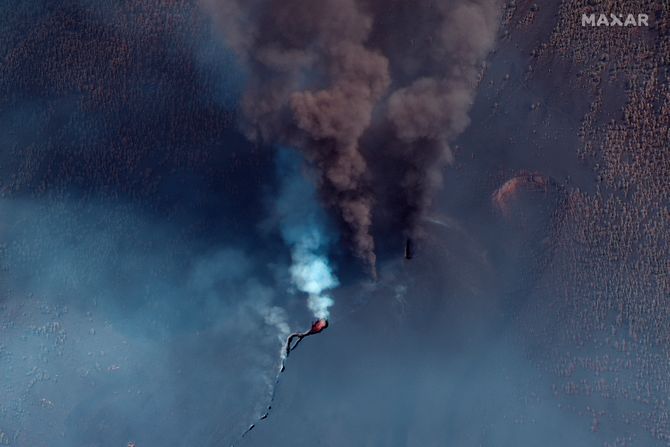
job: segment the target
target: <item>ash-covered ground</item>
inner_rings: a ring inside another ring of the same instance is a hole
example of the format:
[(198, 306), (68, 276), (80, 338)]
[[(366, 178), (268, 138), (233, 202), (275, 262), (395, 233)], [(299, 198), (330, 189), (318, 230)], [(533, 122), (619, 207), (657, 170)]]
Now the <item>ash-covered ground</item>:
[[(403, 260), (404, 236), (373, 220), (371, 233), (376, 236), (379, 280), (371, 280), (363, 263), (353, 255), (334, 217), (326, 246), (339, 286), (333, 289), (329, 329), (304, 341), (288, 361), (270, 415), (236, 446), (658, 446), (670, 444), (670, 310), (670, 152), (669, 27), (667, 1), (539, 1), (502, 2), (496, 41), (484, 64), (467, 128), (452, 143), (454, 162), (443, 168), (443, 185), (418, 224), (414, 260)], [(286, 331), (307, 329), (313, 317), (292, 275), (286, 212), (311, 217), (314, 192), (302, 183), (287, 183), (282, 149), (250, 140), (239, 129), (239, 103), (248, 74), (230, 49), (210, 9), (191, 0), (28, 1), (0, 6), (0, 437), (0, 445), (25, 446), (228, 446), (265, 411)], [(649, 13), (649, 28), (581, 27), (582, 12)], [(290, 206), (288, 190), (306, 200)], [(326, 203), (319, 212), (333, 216)]]

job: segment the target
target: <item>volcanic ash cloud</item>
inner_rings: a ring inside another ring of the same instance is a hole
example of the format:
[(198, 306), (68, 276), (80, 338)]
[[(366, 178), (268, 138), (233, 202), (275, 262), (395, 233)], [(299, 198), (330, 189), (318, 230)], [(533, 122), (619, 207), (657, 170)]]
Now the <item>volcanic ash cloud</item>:
[[(219, 23), (227, 44), (237, 55), (249, 76), (241, 104), (244, 130), (251, 139), (296, 147), (316, 170), (319, 195), (326, 205), (337, 211), (355, 253), (374, 269), (375, 245), (371, 232), (373, 214), (399, 216), (396, 229), (408, 235), (414, 235), (415, 227), (440, 181), (442, 167), (452, 159), (449, 144), (469, 123), (468, 116), (484, 59), (494, 44), (501, 6), (498, 0), (417, 1), (412, 3), (386, 0), (206, 0)], [(380, 168), (390, 160), (398, 175), (389, 176)], [(398, 191), (393, 200), (388, 200), (389, 191)]]

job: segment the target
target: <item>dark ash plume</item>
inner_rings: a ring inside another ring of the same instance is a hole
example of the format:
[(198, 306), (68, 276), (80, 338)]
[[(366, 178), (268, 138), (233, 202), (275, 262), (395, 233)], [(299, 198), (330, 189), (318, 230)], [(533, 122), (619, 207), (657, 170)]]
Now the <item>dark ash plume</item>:
[[(241, 104), (245, 128), (250, 138), (299, 148), (307, 160), (318, 169), (320, 193), (327, 205), (336, 209), (349, 230), (355, 253), (375, 268), (374, 242), (371, 233), (373, 211), (395, 216), (404, 233), (413, 234), (419, 217), (429, 202), (433, 190), (440, 182), (441, 167), (452, 159), (448, 144), (469, 124), (468, 115), (485, 57), (493, 45), (498, 28), (499, 0), (456, 0), (440, 2), (425, 0), (410, 3), (393, 0), (207, 0), (219, 22), (226, 41), (245, 66), (249, 75), (248, 86)], [(387, 175), (381, 167), (390, 160), (401, 177)], [(383, 194), (396, 197), (392, 205)]]

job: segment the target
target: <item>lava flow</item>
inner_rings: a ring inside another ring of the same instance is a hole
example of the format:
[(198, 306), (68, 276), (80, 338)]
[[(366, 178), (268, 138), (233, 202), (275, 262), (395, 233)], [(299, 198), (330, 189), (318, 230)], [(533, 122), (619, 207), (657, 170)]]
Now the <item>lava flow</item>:
[[(288, 356), (298, 345), (304, 338), (313, 335), (320, 333), (329, 326), (328, 320), (324, 318), (320, 318), (312, 323), (311, 327), (308, 331), (295, 333), (290, 334), (287, 339), (285, 347), (282, 351), (280, 367), (275, 380), (272, 390), (269, 404), (265, 413), (259, 417), (258, 421), (267, 419), (272, 409), (272, 405), (274, 401), (277, 387), (278, 386), (281, 374), (285, 371), (285, 360)], [(252, 423), (249, 427), (242, 435), (241, 438), (245, 437), (249, 432), (255, 428), (256, 423)]]
[[(288, 357), (291, 351), (295, 349), (298, 345), (305, 337), (320, 333), (321, 332), (328, 327), (328, 321), (322, 318), (317, 320), (313, 323), (311, 327), (308, 331), (300, 333), (294, 333), (289, 336), (287, 340), (286, 347), (286, 356)], [(292, 342), (296, 339), (295, 343)]]

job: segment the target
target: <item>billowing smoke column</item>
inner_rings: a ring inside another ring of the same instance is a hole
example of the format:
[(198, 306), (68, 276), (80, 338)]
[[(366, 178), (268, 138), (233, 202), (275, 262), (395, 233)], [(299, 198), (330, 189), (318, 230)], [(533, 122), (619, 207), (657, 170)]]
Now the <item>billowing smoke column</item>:
[(316, 197), (314, 186), (310, 181), (309, 176), (302, 168), (302, 161), (288, 149), (282, 148), (278, 155), (279, 178), (281, 182), (279, 196), (275, 205), (281, 233), (284, 240), (291, 248), (292, 264), (290, 268), (291, 280), (298, 290), (308, 295), (308, 306), (316, 318), (325, 319), (329, 317), (329, 309), (333, 302), (327, 291), (337, 286), (338, 282), (328, 261), (328, 251), (331, 241), (324, 214)]
[(469, 123), (468, 114), (481, 73), (483, 60), (493, 46), (499, 21), (500, 0), (419, 0), (411, 2), (391, 0), (207, 0), (219, 22), (227, 43), (243, 63), (249, 76), (241, 106), (248, 137), (270, 143), (289, 145), (299, 149), (316, 171), (320, 196), (328, 206), (334, 208), (345, 225), (355, 253), (369, 264), (374, 275), (375, 246), (371, 233), (373, 210), (380, 216), (393, 216), (393, 228), (413, 237), (421, 214), (430, 202), (432, 192), (441, 180), (441, 167), (452, 159), (449, 144)]

